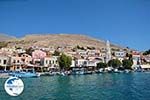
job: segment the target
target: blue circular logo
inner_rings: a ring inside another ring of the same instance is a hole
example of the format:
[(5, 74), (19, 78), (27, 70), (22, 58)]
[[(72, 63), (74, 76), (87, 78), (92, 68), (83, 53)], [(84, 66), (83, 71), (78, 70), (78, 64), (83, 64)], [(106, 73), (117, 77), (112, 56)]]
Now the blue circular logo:
[(12, 77), (8, 78), (5, 82), (4, 87), (6, 92), (11, 96), (16, 96), (20, 95), (23, 91), (24, 90), (24, 86), (23, 82), (20, 78), (16, 77)]

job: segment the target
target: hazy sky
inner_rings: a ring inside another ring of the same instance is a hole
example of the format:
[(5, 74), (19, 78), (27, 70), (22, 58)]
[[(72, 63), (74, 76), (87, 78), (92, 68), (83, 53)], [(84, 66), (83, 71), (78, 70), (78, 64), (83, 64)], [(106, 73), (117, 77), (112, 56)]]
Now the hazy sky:
[(114, 43), (133, 48), (140, 50), (150, 49), (150, 0), (0, 0), (0, 33), (4, 33), (18, 37), (21, 37), (27, 34), (34, 33), (71, 33), (84, 34), (101, 39), (107, 40), (107, 39)]

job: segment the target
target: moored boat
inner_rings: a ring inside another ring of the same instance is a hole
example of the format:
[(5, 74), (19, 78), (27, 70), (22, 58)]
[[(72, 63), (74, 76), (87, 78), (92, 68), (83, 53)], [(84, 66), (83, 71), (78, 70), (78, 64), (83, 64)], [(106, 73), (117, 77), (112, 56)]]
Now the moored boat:
[(121, 72), (117, 69), (114, 69), (114, 73), (119, 73)]
[(85, 74), (84, 70), (73, 70), (71, 74), (76, 75), (84, 75)]
[(34, 69), (27, 69), (25, 70), (19, 71), (10, 73), (9, 75), (12, 76), (23, 78), (37, 77), (41, 76), (35, 72)]

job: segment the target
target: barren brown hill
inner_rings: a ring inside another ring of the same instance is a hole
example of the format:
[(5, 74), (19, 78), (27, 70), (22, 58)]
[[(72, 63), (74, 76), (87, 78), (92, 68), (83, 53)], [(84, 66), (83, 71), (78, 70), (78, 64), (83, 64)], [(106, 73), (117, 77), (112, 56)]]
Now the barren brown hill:
[[(87, 46), (90, 47), (101, 48), (106, 46), (105, 41), (101, 40), (98, 40), (84, 35), (72, 34), (47, 34), (41, 35), (38, 34), (34, 35), (28, 35), (20, 39), (19, 40), (9, 44), (10, 46), (11, 44), (11, 46), (15, 44), (15, 45), (23, 47), (37, 46), (46, 47), (52, 46), (56, 47), (60, 46), (62, 47), (66, 46), (70, 46), (74, 47), (78, 45), (80, 46), (87, 47)], [(119, 48), (120, 48), (120, 46), (112, 45), (112, 47)]]
[(7, 41), (11, 41), (9, 40), (15, 39), (15, 37), (9, 36), (5, 34), (0, 33), (0, 42)]

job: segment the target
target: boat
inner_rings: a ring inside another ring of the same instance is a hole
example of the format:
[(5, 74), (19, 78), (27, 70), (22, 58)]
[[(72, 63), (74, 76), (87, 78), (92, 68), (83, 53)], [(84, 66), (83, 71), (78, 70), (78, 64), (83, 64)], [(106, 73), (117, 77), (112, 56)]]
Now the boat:
[(90, 71), (84, 71), (84, 74), (92, 74), (94, 72)]
[(106, 68), (105, 68), (104, 72), (112, 73), (113, 72), (113, 68), (112, 67), (108, 67)]
[(117, 69), (114, 69), (114, 73), (119, 73), (121, 72)]
[(101, 72), (99, 70), (95, 70), (95, 74), (96, 72), (97, 74)]
[(104, 70), (105, 69), (101, 68), (99, 70), (100, 73), (104, 72)]
[(60, 75), (65, 76), (66, 76), (65, 72), (61, 72)]
[(123, 71), (126, 73), (129, 73), (133, 71), (127, 69)]
[(85, 73), (85, 71), (83, 70), (78, 69), (80, 70), (73, 70), (72, 73), (74, 75), (84, 75)]
[(59, 73), (61, 74), (59, 75), (66, 76), (71, 75), (71, 72), (69, 71), (63, 71)]
[(39, 76), (52, 76), (57, 75), (55, 73), (51, 72), (38, 72)]
[(23, 78), (37, 77), (41, 76), (35, 72), (34, 69), (26, 69), (24, 70), (18, 71), (10, 73), (9, 75), (12, 76)]
[(84, 71), (80, 70), (78, 71), (76, 71), (75, 74), (78, 75), (84, 75), (86, 73)]

